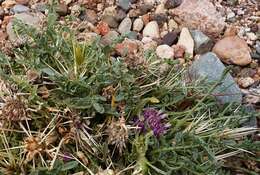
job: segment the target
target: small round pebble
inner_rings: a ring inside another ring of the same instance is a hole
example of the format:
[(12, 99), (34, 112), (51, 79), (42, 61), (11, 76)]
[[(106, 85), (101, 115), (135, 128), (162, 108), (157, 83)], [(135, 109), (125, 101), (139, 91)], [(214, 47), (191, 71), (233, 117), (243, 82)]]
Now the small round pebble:
[(156, 52), (157, 56), (160, 58), (173, 58), (174, 56), (174, 52), (172, 48), (170, 46), (166, 45), (161, 45), (157, 47)]
[(157, 22), (156, 21), (152, 21), (148, 23), (145, 27), (143, 31), (143, 36), (145, 36), (153, 38), (159, 38), (160, 36), (159, 31), (159, 27)]
[(246, 88), (247, 88), (253, 84), (255, 83), (253, 82), (255, 82), (253, 78), (249, 77), (245, 77), (247, 78), (240, 78), (238, 79), (238, 83), (241, 87)]
[(138, 18), (134, 21), (133, 26), (133, 30), (139, 32), (143, 29), (144, 24), (142, 19), (140, 18)]
[(132, 22), (130, 18), (128, 17), (126, 17), (120, 24), (118, 28), (118, 32), (121, 34), (126, 34), (130, 32), (132, 26)]

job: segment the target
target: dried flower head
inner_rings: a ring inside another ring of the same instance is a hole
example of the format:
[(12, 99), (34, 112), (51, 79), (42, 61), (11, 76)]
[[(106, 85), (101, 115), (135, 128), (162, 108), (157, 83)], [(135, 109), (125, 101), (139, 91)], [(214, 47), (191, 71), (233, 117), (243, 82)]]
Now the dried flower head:
[(13, 98), (8, 98), (4, 104), (2, 108), (2, 113), (0, 117), (2, 118), (0, 119), (6, 119), (10, 121), (18, 121), (25, 120), (27, 116), (26, 105), (20, 99), (13, 97), (15, 98), (11, 97)]
[(26, 162), (30, 162), (34, 157), (35, 159), (35, 156), (42, 154), (43, 150), (44, 152), (44, 146), (42, 142), (41, 144), (41, 139), (39, 137), (35, 137), (32, 136), (28, 137), (24, 140), (24, 141), (26, 157)]
[(102, 96), (106, 98), (107, 100), (111, 100), (112, 97), (115, 91), (114, 87), (110, 85), (110, 86), (105, 87), (107, 88), (103, 88), (102, 92)]
[(12, 93), (11, 87), (10, 84), (9, 84), (0, 78), (0, 100), (3, 99), (1, 100), (5, 100), (6, 97), (11, 95)]
[(95, 175), (116, 175), (116, 172), (110, 169), (102, 170), (101, 168), (98, 173)]
[(135, 124), (140, 128), (138, 129), (142, 132), (145, 132), (149, 127), (153, 132), (153, 134), (157, 137), (158, 137), (166, 133), (168, 128), (170, 127), (170, 124), (166, 123), (165, 120), (167, 116), (166, 114), (165, 114), (161, 111), (159, 111), (153, 108), (145, 108), (143, 114), (143, 120), (137, 119), (135, 122)]
[(128, 129), (126, 125), (126, 121), (125, 121), (124, 117), (122, 117), (117, 121), (112, 120), (112, 121), (108, 127), (106, 131), (109, 137), (108, 138), (108, 143), (115, 146), (118, 150), (120, 154), (121, 154), (123, 150), (126, 146), (126, 143), (128, 139)]

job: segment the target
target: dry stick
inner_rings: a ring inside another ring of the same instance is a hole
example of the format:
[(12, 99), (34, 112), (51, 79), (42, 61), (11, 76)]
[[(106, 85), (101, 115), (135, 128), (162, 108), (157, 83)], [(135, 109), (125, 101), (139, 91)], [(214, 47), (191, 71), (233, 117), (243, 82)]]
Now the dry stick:
[(72, 154), (72, 157), (84, 167), (91, 175), (96, 175), (86, 166), (78, 159), (74, 156)]
[(59, 144), (56, 151), (55, 155), (51, 163), (50, 169), (53, 169), (55, 161), (56, 161), (59, 151), (61, 146), (64, 141), (64, 139), (63, 137)]
[(28, 132), (25, 128), (21, 122), (19, 122), (19, 124), (20, 126), (27, 135), (29, 137), (32, 135), (29, 133)]

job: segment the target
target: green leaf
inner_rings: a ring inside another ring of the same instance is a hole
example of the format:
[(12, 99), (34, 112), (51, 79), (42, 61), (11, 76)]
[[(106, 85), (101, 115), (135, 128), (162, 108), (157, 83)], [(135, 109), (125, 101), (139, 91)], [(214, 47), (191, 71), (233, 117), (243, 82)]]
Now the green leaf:
[(78, 166), (78, 162), (76, 161), (71, 161), (63, 165), (62, 169), (61, 170), (61, 171), (65, 171), (70, 170), (77, 167)]
[(84, 48), (78, 44), (77, 43), (74, 47), (74, 58), (77, 65), (78, 66), (82, 65), (84, 61)]
[(55, 74), (55, 73), (52, 69), (48, 68), (44, 68), (43, 67), (42, 72), (45, 73), (50, 76), (54, 76)]
[(105, 110), (103, 106), (98, 103), (94, 103), (93, 106), (97, 112), (101, 113), (102, 115), (105, 111)]

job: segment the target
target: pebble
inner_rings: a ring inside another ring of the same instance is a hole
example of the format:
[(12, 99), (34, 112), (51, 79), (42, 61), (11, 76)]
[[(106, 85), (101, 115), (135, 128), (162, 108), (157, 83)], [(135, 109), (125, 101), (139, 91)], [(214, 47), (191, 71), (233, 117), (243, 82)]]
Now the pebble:
[(143, 37), (141, 41), (141, 42), (145, 44), (153, 41), (153, 39), (149, 37)]
[(217, 54), (220, 59), (224, 62), (228, 64), (234, 64), (242, 66), (246, 65), (251, 63), (252, 59), (251, 58), (250, 52), (250, 48), (248, 47), (246, 42), (242, 39), (237, 36), (229, 36), (231, 37), (226, 37), (218, 41), (215, 45), (213, 49), (213, 52)]
[(166, 8), (165, 10), (164, 4), (160, 4), (156, 7), (155, 14), (165, 14), (166, 12)]
[(226, 0), (228, 5), (229, 5), (233, 6), (238, 4), (238, 0)]
[(259, 55), (260, 53), (260, 41), (257, 41), (256, 44), (256, 51)]
[(130, 7), (131, 4), (129, 0), (118, 0), (118, 6), (124, 10), (127, 11), (131, 8)]
[(153, 9), (153, 6), (149, 5), (142, 4), (139, 6), (139, 11), (141, 16), (142, 15), (146, 14), (151, 10)]
[(19, 13), (28, 12), (30, 9), (26, 6), (18, 4), (17, 4), (14, 6), (13, 7), (11, 10), (11, 12), (13, 12), (15, 14)]
[(86, 9), (85, 12), (85, 19), (91, 23), (93, 24), (97, 23), (98, 17), (95, 11), (90, 9)]
[(73, 0), (64, 0), (66, 5), (70, 5), (68, 4), (72, 3)]
[(141, 11), (139, 10), (141, 9), (132, 9), (128, 12), (128, 16), (131, 18), (136, 18), (142, 15)]
[(102, 16), (116, 16), (117, 14), (116, 6), (112, 6), (110, 7), (106, 7), (103, 11)]
[(206, 35), (204, 33), (199, 30), (193, 30), (192, 29), (191, 34), (194, 40), (195, 46), (195, 53), (198, 54), (202, 54), (210, 51), (214, 45), (213, 41)]
[(131, 31), (132, 23), (131, 19), (128, 17), (126, 17), (120, 24), (118, 28), (118, 32), (121, 34), (126, 34), (130, 32)]
[(101, 42), (102, 44), (106, 46), (107, 45), (112, 45), (115, 40), (119, 37), (119, 34), (115, 31), (109, 31), (107, 34), (102, 37)]
[(27, 5), (28, 5), (29, 1), (30, 0), (14, 0), (18, 3), (16, 4)]
[(138, 49), (138, 42), (135, 40), (133, 40), (126, 38), (125, 39), (122, 43), (118, 43), (115, 47), (115, 49), (118, 55), (119, 54), (121, 56), (126, 56), (130, 54), (134, 54), (137, 53)]
[[(15, 14), (14, 17), (15, 18), (21, 21), (21, 22), (34, 27), (39, 28), (40, 26), (41, 19), (37, 14), (31, 13), (18, 13), (20, 14)], [(13, 28), (13, 24), (12, 19), (8, 24), (6, 28), (6, 31), (10, 40), (10, 41), (15, 42), (17, 41), (17, 36), (14, 31)]]
[(189, 57), (193, 57), (194, 45), (194, 41), (188, 29), (189, 28), (182, 28), (179, 39), (177, 43), (177, 45), (179, 45), (184, 46), (186, 50), (185, 51), (186, 55), (187, 53)]
[[(211, 83), (220, 80), (221, 77), (226, 68), (225, 67), (224, 65), (220, 60), (214, 53), (210, 52), (200, 56), (199, 58), (194, 61), (189, 69), (189, 75), (192, 79), (193, 80), (202, 79), (206, 78), (206, 81)], [(221, 104), (229, 103), (234, 102), (241, 104), (242, 100), (242, 94), (240, 89), (230, 74), (228, 72), (226, 76), (219, 85), (215, 89), (212, 94), (212, 95), (216, 97), (217, 101)]]
[(86, 11), (82, 10), (82, 9), (79, 5), (75, 4), (76, 5), (73, 5), (69, 7), (70, 11), (70, 15), (78, 17), (79, 19), (83, 21), (84, 20), (85, 20), (86, 15)]
[(143, 36), (145, 37), (158, 38), (160, 37), (159, 28), (159, 27), (156, 21), (152, 21), (148, 23), (145, 27), (143, 31)]
[(139, 36), (139, 33), (138, 33), (134, 31), (130, 31), (127, 35), (126, 37), (130, 39), (137, 40)]
[(87, 32), (85, 33), (81, 33), (83, 38), (82, 38), (85, 42), (89, 43), (93, 43), (97, 38), (98, 36), (99, 35), (93, 32)]
[(174, 57), (177, 58), (184, 58), (185, 50), (186, 49), (182, 46), (178, 45), (173, 45), (172, 47), (174, 50)]
[(258, 39), (258, 37), (252, 32), (248, 32), (250, 33), (246, 33), (247, 37), (252, 41), (254, 41)]
[(16, 1), (14, 0), (6, 0), (2, 3), (2, 7), (6, 9), (10, 9), (12, 7), (16, 4)]
[(176, 30), (174, 29), (178, 29), (178, 24), (174, 21), (176, 20), (170, 19), (168, 23), (168, 28), (170, 32)]
[(178, 39), (178, 33), (174, 32), (170, 32), (165, 35), (164, 36), (162, 39), (162, 43), (167, 45), (172, 46), (172, 45), (177, 43)]
[(150, 6), (154, 6), (154, 5), (156, 1), (157, 0), (144, 0), (144, 5)]
[(0, 41), (2, 41), (6, 39), (7, 38), (7, 34), (1, 30), (0, 31)]
[(134, 21), (133, 26), (133, 30), (139, 32), (143, 29), (144, 25), (144, 23), (142, 19), (140, 18), (138, 18)]
[(234, 26), (231, 26), (227, 27), (226, 31), (225, 29), (224, 37), (232, 36), (236, 36), (238, 33), (237, 28)]
[(165, 4), (166, 8), (171, 9), (171, 8), (175, 8), (181, 5), (181, 4), (183, 0), (167, 0)]
[(0, 9), (0, 19), (3, 19), (5, 15), (5, 12), (3, 8), (1, 6)]
[(119, 24), (114, 16), (108, 15), (110, 16), (104, 16), (102, 17), (102, 21), (106, 22), (111, 28), (117, 28)]
[(167, 14), (163, 13), (157, 13), (159, 14), (155, 14), (152, 16), (152, 20), (156, 21), (159, 26), (161, 26), (165, 23), (166, 23), (168, 19)]
[(111, 16), (115, 17), (115, 19), (119, 22), (121, 22), (125, 17), (126, 19), (127, 14), (125, 13), (126, 12), (120, 9), (117, 11), (117, 14), (113, 16), (113, 15)]
[(169, 46), (165, 44), (163, 45), (159, 45), (156, 49), (156, 53), (158, 57), (163, 59), (164, 58), (172, 58), (174, 57), (174, 53), (173, 49)]
[(57, 5), (59, 6), (56, 7), (56, 11), (59, 15), (64, 16), (68, 14), (68, 6), (65, 4), (61, 3)]
[(254, 82), (255, 82), (253, 78), (249, 77), (245, 77), (244, 79), (243, 77), (238, 79), (238, 83), (241, 87), (246, 88), (247, 88), (254, 84)]
[(96, 30), (96, 32), (101, 35), (103, 36), (107, 34), (110, 30), (109, 25), (106, 23), (102, 21), (101, 22), (100, 21), (96, 27), (97, 32)]
[(226, 26), (225, 19), (221, 14), (221, 13), (217, 11), (215, 6), (213, 5), (211, 1), (207, 0), (183, 0), (183, 1), (180, 6), (169, 11), (169, 12), (174, 18), (179, 19), (178, 22), (181, 26), (184, 26), (192, 29), (196, 29), (200, 30), (204, 33), (211, 37), (217, 37), (221, 34), (225, 27)]
[(150, 21), (150, 15), (148, 14), (146, 14), (141, 17), (145, 25), (147, 25)]
[(231, 20), (236, 16), (234, 12), (231, 12), (227, 14), (227, 20), (231, 21), (229, 20)]
[(46, 4), (44, 3), (37, 3), (33, 5), (32, 4), (32, 8), (39, 12), (45, 13), (45, 12), (48, 8)]

